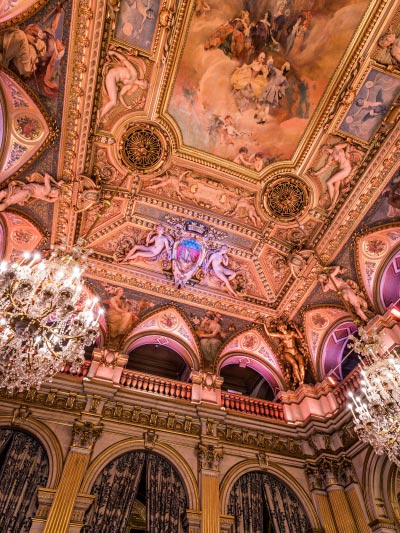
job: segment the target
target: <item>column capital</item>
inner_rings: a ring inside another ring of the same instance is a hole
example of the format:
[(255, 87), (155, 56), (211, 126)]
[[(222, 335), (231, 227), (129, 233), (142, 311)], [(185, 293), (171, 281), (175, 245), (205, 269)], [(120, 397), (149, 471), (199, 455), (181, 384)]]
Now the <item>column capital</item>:
[(355, 471), (352, 462), (346, 457), (344, 456), (340, 458), (324, 457), (315, 463), (307, 465), (305, 472), (307, 476), (311, 490), (327, 490), (334, 486), (346, 487), (352, 483), (357, 482)]
[(91, 451), (95, 443), (99, 437), (101, 433), (103, 428), (103, 424), (95, 424), (89, 421), (84, 421), (77, 419), (74, 423), (72, 430), (72, 438), (71, 449), (79, 449), (87, 451)]
[(218, 445), (211, 444), (199, 443), (198, 448), (199, 470), (210, 470), (215, 472), (219, 472), (219, 464), (223, 457), (223, 447)]

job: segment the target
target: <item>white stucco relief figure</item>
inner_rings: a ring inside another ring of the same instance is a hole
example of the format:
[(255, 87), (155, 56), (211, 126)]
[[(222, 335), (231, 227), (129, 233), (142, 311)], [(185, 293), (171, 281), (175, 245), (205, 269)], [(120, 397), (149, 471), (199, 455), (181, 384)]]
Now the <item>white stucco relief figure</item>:
[(130, 107), (125, 100), (125, 96), (132, 95), (136, 90), (141, 89), (145, 90), (149, 84), (144, 78), (145, 70), (145, 66), (142, 60), (132, 58), (135, 64), (127, 60), (123, 55), (116, 51), (110, 50), (107, 54), (107, 61), (103, 68), (104, 88), (108, 101), (103, 107), (100, 114), (100, 118), (103, 118), (111, 109), (117, 105), (118, 101), (127, 109)]
[(170, 171), (166, 171), (164, 175), (156, 177), (151, 178), (148, 184), (145, 186), (146, 190), (152, 190), (156, 191), (160, 193), (174, 193), (178, 199), (182, 200), (182, 196), (181, 187), (184, 182), (185, 177), (190, 175), (191, 171), (187, 170), (179, 174), (171, 173)]
[(144, 245), (138, 244), (134, 245), (121, 262), (131, 264), (140, 259), (157, 260), (164, 252), (170, 261), (171, 255), (171, 246), (172, 242), (170, 237), (165, 234), (165, 228), (160, 224), (156, 229), (149, 232)]
[(225, 215), (239, 219), (248, 220), (254, 226), (259, 227), (262, 222), (256, 211), (255, 204), (255, 194), (249, 194), (240, 189), (230, 189), (219, 182), (199, 177), (193, 175), (191, 170), (180, 171), (176, 168), (160, 176), (153, 176), (143, 177), (147, 181), (142, 188), (147, 191), (153, 191), (158, 194), (163, 195), (167, 192), (168, 197), (176, 198), (182, 201), (187, 201), (201, 207), (207, 207), (216, 209)]
[(228, 293), (235, 297), (238, 297), (230, 282), (236, 277), (237, 273), (233, 269), (228, 268), (229, 258), (227, 254), (228, 248), (225, 244), (218, 249), (209, 253), (209, 255), (204, 264), (203, 269), (206, 274), (216, 277), (223, 285), (226, 289)]
[(311, 176), (315, 176), (321, 178), (327, 175), (326, 185), (330, 200), (330, 204), (329, 209), (333, 209), (338, 201), (340, 193), (343, 193), (349, 185), (349, 178), (352, 171), (353, 167), (360, 163), (362, 157), (362, 153), (347, 142), (341, 142), (331, 146), (327, 144), (322, 146), (320, 152), (326, 156), (326, 160), (322, 167), (318, 170), (310, 169), (309, 172)]
[(35, 172), (26, 178), (28, 183), (23, 182), (19, 180), (14, 180), (9, 182), (7, 188), (0, 191), (0, 211), (3, 211), (12, 205), (25, 205), (31, 200), (39, 199), (52, 204), (58, 200), (60, 192), (60, 187), (63, 183), (63, 181), (57, 182), (53, 177), (46, 173), (44, 175)]
[(357, 283), (350, 279), (345, 280), (341, 277), (346, 271), (346, 269), (339, 266), (334, 266), (327, 272), (319, 274), (318, 279), (321, 283), (323, 292), (334, 291), (332, 292), (340, 293), (341, 298), (346, 302), (358, 317), (367, 322), (369, 319), (366, 313), (368, 312), (368, 305)]
[(302, 277), (302, 273), (306, 267), (310, 259), (314, 254), (314, 250), (305, 248), (306, 243), (306, 239), (301, 239), (293, 248), (288, 256), (286, 260), (289, 267), (292, 275), (296, 278)]
[(225, 214), (229, 215), (233, 217), (248, 219), (255, 227), (259, 226), (261, 221), (259, 217), (256, 212), (255, 205), (255, 196), (252, 194), (245, 196), (238, 196), (236, 205), (233, 210), (228, 210)]

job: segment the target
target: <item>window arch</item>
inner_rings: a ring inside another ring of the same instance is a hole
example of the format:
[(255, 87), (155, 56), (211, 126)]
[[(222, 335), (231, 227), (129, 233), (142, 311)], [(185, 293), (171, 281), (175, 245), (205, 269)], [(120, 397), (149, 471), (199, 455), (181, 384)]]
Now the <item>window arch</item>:
[(185, 531), (184, 520), (188, 500), (186, 491), (178, 473), (171, 463), (159, 454), (142, 450), (135, 450), (119, 455), (107, 464), (98, 475), (92, 488), (92, 494), (96, 495), (96, 499), (86, 518), (87, 525), (82, 529), (87, 533), (118, 533), (122, 531), (129, 531), (128, 526), (134, 522), (133, 517), (140, 511), (142, 521), (144, 517), (143, 505), (146, 509), (144, 527), (153, 533), (176, 533)]
[(235, 482), (229, 495), (228, 513), (234, 516), (234, 533), (279, 533), (283, 531), (290, 533), (306, 533), (311, 530), (311, 525), (303, 506), (292, 490), (283, 482), (279, 478), (268, 472), (252, 471), (244, 474)]
[(35, 514), (37, 507), (37, 488), (46, 485), (49, 474), (49, 461), (44, 448), (39, 441), (28, 433), (8, 428), (0, 428), (0, 530), (12, 533), (23, 531), (25, 526), (29, 529), (31, 517)]

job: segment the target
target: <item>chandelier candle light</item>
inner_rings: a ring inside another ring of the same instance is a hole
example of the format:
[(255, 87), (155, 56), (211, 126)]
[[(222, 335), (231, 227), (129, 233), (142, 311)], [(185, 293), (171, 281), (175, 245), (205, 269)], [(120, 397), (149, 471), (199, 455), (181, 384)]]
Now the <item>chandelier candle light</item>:
[(397, 353), (392, 353), (388, 356), (378, 353), (381, 349), (378, 335), (367, 333), (364, 328), (359, 327), (359, 338), (351, 336), (354, 351), (361, 356), (362, 395), (356, 396), (352, 392), (349, 394), (353, 402), (348, 405), (354, 417), (355, 430), (360, 440), (370, 444), (378, 455), (386, 454), (390, 460), (400, 467), (400, 358)]
[(69, 248), (64, 244), (54, 246), (46, 259), (38, 253), (32, 254), (25, 252), (19, 261), (9, 264), (3, 261), (0, 265), (0, 388), (6, 388), (8, 392), (27, 390), (32, 387), (37, 388), (44, 382), (48, 381), (67, 364), (71, 365), (71, 371), (77, 371), (84, 361), (85, 347), (91, 346), (95, 341), (99, 328), (99, 318), (104, 311), (99, 309), (95, 312), (98, 302), (97, 298), (82, 302), (83, 285), (81, 276), (88, 252), (82, 250), (83, 241)]

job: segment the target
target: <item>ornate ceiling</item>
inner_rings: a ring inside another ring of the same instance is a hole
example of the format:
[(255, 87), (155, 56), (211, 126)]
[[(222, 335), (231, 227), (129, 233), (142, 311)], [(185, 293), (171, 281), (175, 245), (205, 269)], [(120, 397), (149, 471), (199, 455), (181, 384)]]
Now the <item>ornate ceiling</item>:
[[(94, 252), (87, 273), (91, 288), (106, 303), (119, 286), (134, 305), (136, 320), (172, 303), (195, 332), (208, 312), (222, 324), (226, 338), (270, 318), (300, 319), (299, 311), (329, 303), (332, 309), (324, 319), (330, 324), (345, 310), (342, 301), (317, 278), (325, 265), (339, 265), (348, 269), (345, 277), (363, 286), (367, 305), (372, 310), (373, 280), (364, 273), (372, 255), (378, 269), (381, 256), (369, 249), (367, 236), (350, 246), (354, 232), (378, 227), (387, 251), (395, 245), (386, 226), (398, 216), (395, 200), (399, 164), (400, 20), (396, 0), (275, 0), (219, 2), (215, 0), (107, 0), (21, 1), (0, 1), (2, 28), (0, 35), (0, 205), (8, 235), (7, 256), (19, 251), (18, 239), (28, 247), (45, 246), (65, 237), (70, 245), (82, 236)], [(302, 324), (312, 323), (312, 315), (303, 313)], [(166, 313), (164, 320), (173, 324), (177, 316)]]

